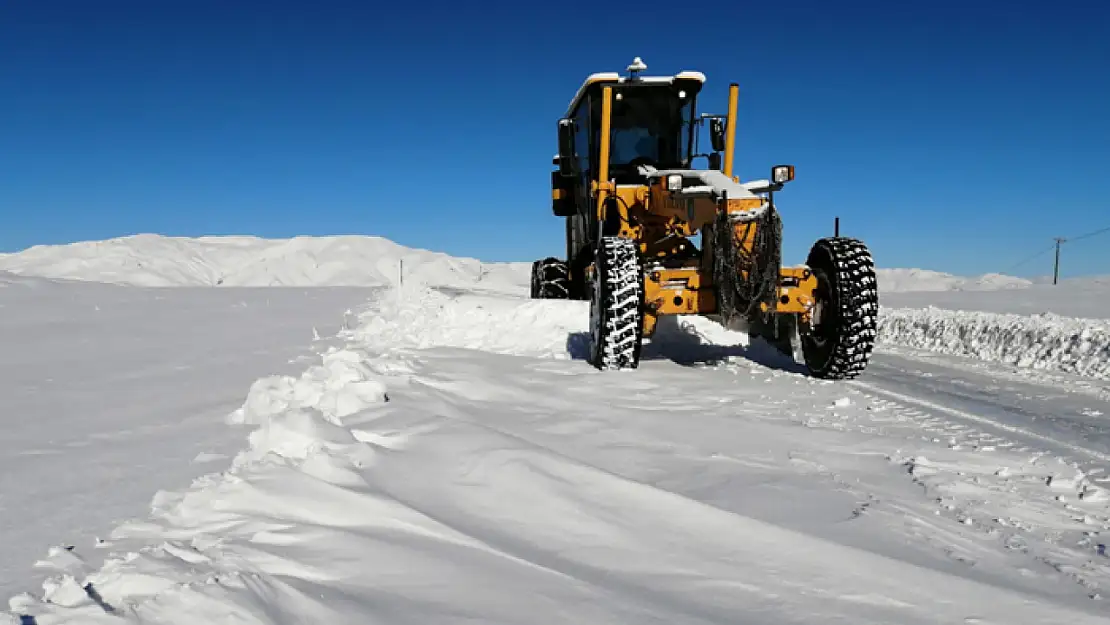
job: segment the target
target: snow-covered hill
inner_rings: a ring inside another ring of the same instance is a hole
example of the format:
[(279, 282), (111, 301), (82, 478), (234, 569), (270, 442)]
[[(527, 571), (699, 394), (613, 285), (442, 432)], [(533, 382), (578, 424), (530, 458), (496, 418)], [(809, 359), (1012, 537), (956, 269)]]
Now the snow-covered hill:
[(0, 269), (21, 275), (144, 286), (375, 286), (396, 284), (400, 279), (417, 281), (430, 286), (478, 287), (492, 290), (527, 288), (529, 263), (483, 263), (474, 259), (457, 258), (441, 253), (404, 247), (384, 238), (369, 236), (299, 237), (288, 239), (268, 239), (246, 236), (177, 237), (143, 234), (100, 241), (86, 241), (63, 245), (43, 245), (0, 256)]
[[(404, 277), (432, 286), (482, 287), (488, 289), (527, 289), (530, 262), (506, 263), (484, 263), (441, 253), (404, 247), (384, 238), (369, 236), (298, 237), (290, 239), (266, 239), (248, 236), (216, 236), (193, 238), (143, 234), (106, 240), (36, 246), (16, 253), (0, 254), (0, 269), (22, 275), (146, 286), (372, 286), (396, 284), (403, 266)], [(879, 268), (879, 285), (882, 292), (937, 291), (977, 291), (1026, 287), (1032, 283), (1026, 279), (992, 274), (970, 278), (922, 269)]]
[(1023, 288), (1033, 284), (1030, 280), (999, 274), (986, 274), (974, 277), (958, 276), (946, 273), (923, 269), (878, 268), (878, 281), (881, 292), (927, 292), (950, 291), (982, 291)]

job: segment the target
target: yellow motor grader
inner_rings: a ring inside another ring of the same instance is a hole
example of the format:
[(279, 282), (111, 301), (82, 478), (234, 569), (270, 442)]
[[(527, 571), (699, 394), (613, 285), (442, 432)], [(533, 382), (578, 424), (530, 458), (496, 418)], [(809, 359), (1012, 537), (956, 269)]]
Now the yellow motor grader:
[[(552, 211), (566, 221), (566, 259), (548, 258), (533, 263), (531, 297), (590, 300), (590, 362), (600, 369), (626, 369), (638, 367), (643, 339), (652, 335), (660, 315), (705, 315), (733, 328), (738, 323), (786, 353), (800, 352), (811, 375), (828, 379), (855, 378), (867, 365), (875, 343), (878, 294), (873, 260), (865, 244), (853, 238), (831, 237), (815, 241), (803, 266), (785, 267), (781, 260), (782, 227), (773, 196), (795, 177), (793, 165), (775, 165), (769, 179), (741, 182), (733, 170), (739, 86), (730, 84), (726, 115), (697, 114), (695, 101), (707, 78), (700, 72), (684, 71), (672, 76), (643, 76), (646, 67), (638, 56), (623, 75), (614, 72), (591, 74), (579, 88), (558, 126), (558, 152), (552, 177)], [(712, 151), (699, 154), (700, 132), (707, 122)], [(692, 168), (694, 158), (706, 158), (706, 169)]]

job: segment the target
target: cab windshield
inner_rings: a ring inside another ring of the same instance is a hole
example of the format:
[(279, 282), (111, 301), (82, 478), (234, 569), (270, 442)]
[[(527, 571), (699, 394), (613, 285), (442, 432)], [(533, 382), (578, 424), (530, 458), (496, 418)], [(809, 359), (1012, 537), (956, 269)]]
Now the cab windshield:
[(660, 169), (687, 167), (689, 163), (693, 99), (688, 93), (683, 99), (678, 97), (679, 92), (669, 85), (663, 86), (642, 86), (618, 90), (621, 98), (614, 97), (612, 104), (610, 162), (611, 175), (619, 180), (631, 182), (641, 177), (636, 170), (639, 165), (648, 164)]

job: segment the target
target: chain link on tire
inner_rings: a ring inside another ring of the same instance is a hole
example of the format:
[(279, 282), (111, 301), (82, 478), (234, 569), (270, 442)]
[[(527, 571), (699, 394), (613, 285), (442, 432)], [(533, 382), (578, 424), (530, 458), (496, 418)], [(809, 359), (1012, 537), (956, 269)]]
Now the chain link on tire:
[(566, 262), (553, 257), (544, 259), (535, 261), (532, 266), (531, 283), (531, 299), (569, 299), (569, 270)]
[(817, 240), (811, 250), (806, 263), (818, 278), (815, 317), (809, 331), (800, 337), (807, 367), (815, 377), (838, 380), (855, 378), (867, 367), (877, 337), (878, 291), (873, 257), (864, 243), (853, 238), (834, 237)]
[(603, 237), (595, 262), (595, 270), (591, 284), (591, 304), (590, 311), (591, 333), (590, 358), (592, 364), (600, 370), (634, 369), (638, 367), (642, 343), (644, 294), (642, 269), (638, 255), (638, 247), (635, 241), (618, 237)]

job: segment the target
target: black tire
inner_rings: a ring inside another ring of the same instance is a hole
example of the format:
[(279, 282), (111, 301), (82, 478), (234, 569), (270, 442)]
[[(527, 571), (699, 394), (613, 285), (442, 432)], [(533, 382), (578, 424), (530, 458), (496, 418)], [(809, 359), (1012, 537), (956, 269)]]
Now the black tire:
[(600, 370), (634, 369), (638, 367), (642, 347), (644, 298), (643, 277), (636, 241), (617, 237), (603, 237), (595, 262), (595, 272), (590, 286), (591, 290), (590, 322), (591, 326), (590, 362)]
[(535, 261), (532, 266), (531, 285), (531, 299), (567, 299), (569, 295), (569, 275), (567, 263), (556, 258), (550, 257), (545, 259)]
[(877, 338), (878, 292), (873, 258), (863, 242), (850, 238), (836, 237), (818, 240), (811, 249), (806, 263), (818, 279), (816, 317), (811, 327), (801, 337), (802, 349), (807, 367), (815, 377), (834, 380), (852, 379), (858, 376), (868, 365)]

